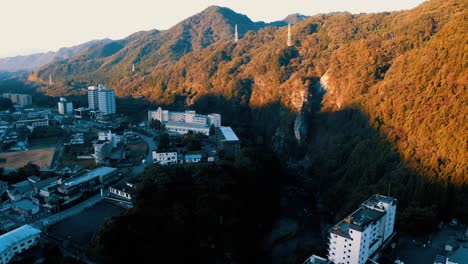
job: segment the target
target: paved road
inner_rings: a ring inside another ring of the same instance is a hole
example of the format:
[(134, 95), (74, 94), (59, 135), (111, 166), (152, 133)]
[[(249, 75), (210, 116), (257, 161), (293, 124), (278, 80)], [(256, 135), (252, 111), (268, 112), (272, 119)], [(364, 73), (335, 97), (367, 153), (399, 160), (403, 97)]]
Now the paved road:
[(49, 167), (51, 169), (55, 169), (57, 166), (57, 161), (58, 163), (60, 153), (63, 146), (63, 137), (60, 137), (60, 138), (57, 143), (55, 149), (53, 157)]
[(103, 195), (102, 197), (100, 193), (74, 206), (56, 214), (47, 217), (37, 221), (33, 223), (33, 225), (41, 229), (54, 224), (67, 218), (77, 214), (81, 212), (87, 208), (92, 206), (96, 204), (102, 200), (108, 193), (108, 189), (103, 190)]
[(134, 167), (131, 171), (129, 175), (130, 178), (133, 178), (139, 175), (143, 172), (145, 168), (150, 166), (151, 164), (152, 166), (152, 151), (157, 149), (157, 145), (153, 138), (151, 137), (146, 136), (138, 132), (134, 131), (133, 130), (134, 133), (144, 140), (148, 147), (148, 152), (145, 160), (146, 162), (138, 166)]

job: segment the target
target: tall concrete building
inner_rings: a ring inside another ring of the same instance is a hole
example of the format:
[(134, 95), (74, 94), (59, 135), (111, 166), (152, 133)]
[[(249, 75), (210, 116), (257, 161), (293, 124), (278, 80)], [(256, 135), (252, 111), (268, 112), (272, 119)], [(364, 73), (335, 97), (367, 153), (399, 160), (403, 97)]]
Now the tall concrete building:
[(114, 90), (109, 88), (104, 88), (102, 84), (97, 86), (92, 86), (88, 87), (88, 104), (90, 109), (98, 110), (104, 115), (111, 115), (116, 113), (116, 109), (115, 94)]
[(5, 98), (10, 99), (10, 100), (13, 104), (17, 104), (21, 106), (22, 107), (27, 106), (32, 104), (32, 99), (31, 95), (25, 94), (19, 94), (5, 93), (2, 95), (4, 99)]
[(90, 109), (94, 109), (98, 110), (98, 89), (102, 86), (100, 85), (98, 86), (89, 86), (88, 89), (88, 106)]
[(391, 197), (375, 194), (361, 205), (357, 210), (333, 227), (330, 231), (328, 257), (331, 262), (336, 264), (340, 263), (347, 264), (362, 264), (367, 263), (368, 259), (379, 249), (389, 241), (394, 233), (394, 228), (397, 200)]
[(116, 114), (116, 110), (115, 93), (113, 89), (103, 88), (98, 90), (98, 98), (99, 112), (100, 110), (103, 115), (107, 115)]
[(62, 97), (61, 97), (59, 102), (58, 103), (58, 110), (59, 114), (66, 115), (72, 115), (73, 113), (73, 103), (68, 101), (67, 100), (66, 98)]

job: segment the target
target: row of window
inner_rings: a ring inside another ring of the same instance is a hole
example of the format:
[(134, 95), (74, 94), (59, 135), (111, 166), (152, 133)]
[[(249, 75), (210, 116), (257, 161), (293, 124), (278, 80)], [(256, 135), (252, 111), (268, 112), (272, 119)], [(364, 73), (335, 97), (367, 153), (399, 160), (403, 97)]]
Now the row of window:
[[(22, 251), (23, 248), (31, 246), (31, 244), (35, 241), (37, 241), (38, 237), (30, 239), (27, 241), (22, 243), (18, 246), (14, 246), (13, 249), (13, 253), (16, 253)], [(0, 255), (0, 261), (3, 261), (4, 256), (7, 260), (11, 259), (11, 253), (8, 249), (5, 254)]]

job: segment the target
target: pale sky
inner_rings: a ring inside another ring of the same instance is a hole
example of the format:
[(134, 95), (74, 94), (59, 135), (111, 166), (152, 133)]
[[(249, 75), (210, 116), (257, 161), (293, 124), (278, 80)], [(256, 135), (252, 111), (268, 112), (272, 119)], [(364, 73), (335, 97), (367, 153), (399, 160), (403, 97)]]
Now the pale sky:
[(293, 13), (299, 13), (307, 15), (337, 11), (348, 11), (352, 13), (391, 11), (412, 8), (425, 1), (421, 0), (267, 0), (123, 0), (0, 0), (0, 57), (28, 54), (47, 51), (54, 51), (62, 47), (72, 46), (92, 40), (105, 38), (120, 39), (140, 30), (159, 29), (167, 29), (188, 17), (200, 12), (210, 5), (216, 5), (228, 7), (239, 13), (245, 14), (254, 21), (262, 21), (269, 22), (282, 19)]

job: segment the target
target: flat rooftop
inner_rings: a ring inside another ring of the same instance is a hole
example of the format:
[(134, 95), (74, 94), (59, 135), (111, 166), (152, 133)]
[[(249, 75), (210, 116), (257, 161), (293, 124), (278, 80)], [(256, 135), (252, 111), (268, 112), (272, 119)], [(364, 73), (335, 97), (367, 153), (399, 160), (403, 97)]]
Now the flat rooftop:
[(225, 140), (228, 141), (239, 141), (238, 137), (236, 135), (232, 129), (233, 128), (229, 127), (221, 126), (220, 129), (223, 135)]
[(359, 231), (363, 231), (368, 225), (377, 221), (386, 214), (385, 210), (381, 205), (381, 203), (390, 204), (394, 204), (397, 200), (391, 197), (384, 196), (376, 194), (361, 204), (359, 208), (332, 228), (329, 232), (349, 238), (351, 238), (349, 234), (349, 229), (351, 229)]
[(30, 225), (24, 225), (20, 227), (11, 231), (0, 236), (0, 253), (2, 253), (10, 247), (23, 240), (26, 238), (40, 234), (41, 232), (40, 230), (35, 228)]
[(100, 176), (104, 176), (114, 172), (117, 170), (116, 168), (108, 167), (103, 166), (87, 172), (81, 175), (82, 176), (75, 177), (73, 176), (65, 180), (64, 181), (63, 185), (69, 187), (83, 183), (87, 181), (89, 181)]
[(166, 128), (172, 128), (191, 129), (209, 129), (209, 126), (205, 124), (188, 123), (176, 121), (166, 121), (165, 124)]
[(35, 208), (38, 208), (38, 206), (34, 204), (31, 200), (27, 199), (23, 199), (15, 203), (15, 206), (21, 208), (23, 210), (31, 210)]

